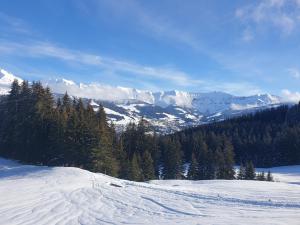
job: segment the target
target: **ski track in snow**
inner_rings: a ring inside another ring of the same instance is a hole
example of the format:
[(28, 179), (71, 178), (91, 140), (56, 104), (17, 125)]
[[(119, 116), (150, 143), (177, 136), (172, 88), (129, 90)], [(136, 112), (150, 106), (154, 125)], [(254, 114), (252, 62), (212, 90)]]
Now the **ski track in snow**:
[(102, 224), (273, 224), (299, 224), (300, 218), (300, 185), (296, 184), (300, 182), (300, 166), (294, 167), (275, 168), (274, 178), (282, 178), (284, 182), (236, 181), (215, 180), (211, 181), (152, 181), (148, 183), (140, 183), (116, 179), (102, 174), (97, 174), (76, 168), (48, 167), (42, 167), (22, 165), (5, 159), (0, 159), (0, 225), (54, 225), (79, 224), (83, 225)]

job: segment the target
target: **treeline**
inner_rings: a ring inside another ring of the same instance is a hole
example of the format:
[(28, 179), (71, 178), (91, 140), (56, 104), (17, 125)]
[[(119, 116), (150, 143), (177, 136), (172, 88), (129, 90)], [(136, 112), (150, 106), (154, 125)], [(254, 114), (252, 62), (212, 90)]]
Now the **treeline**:
[(195, 128), (187, 129), (172, 135), (175, 139), (181, 140), (180, 141), (186, 161), (193, 161), (193, 155), (195, 152), (195, 145), (198, 145), (199, 140), (203, 139), (207, 141), (212, 137), (217, 137), (217, 139), (224, 138), (231, 143), (231, 147), (235, 155), (234, 159), (237, 164), (242, 164), (251, 160), (256, 167), (268, 167), (300, 164), (300, 104), (292, 106), (282, 106), (227, 120), (210, 124), (200, 126)]
[(274, 180), (270, 170), (268, 171), (267, 176), (264, 171), (260, 172), (261, 173), (256, 173), (254, 166), (252, 162), (247, 162), (245, 165), (243, 164), (240, 165), (239, 170), (237, 174), (236, 178), (240, 180), (251, 180), (266, 181), (273, 182)]
[(20, 84), (15, 80), (8, 95), (0, 99), (0, 155), (6, 157), (19, 160), (23, 162), (41, 165), (62, 166), (74, 166), (130, 180), (141, 181), (153, 179), (183, 179), (187, 177), (191, 179), (234, 179), (234, 157), (232, 144), (226, 138), (212, 135), (205, 140), (200, 138), (194, 144), (191, 165), (186, 176), (187, 168), (183, 165), (187, 163), (183, 149), (182, 141), (174, 136), (161, 136), (156, 134), (151, 130), (146, 121), (142, 119), (138, 124), (130, 123), (120, 135), (116, 133), (113, 124), (108, 124), (103, 106), (95, 112), (90, 104), (86, 104), (80, 99), (72, 98), (66, 94), (61, 98), (55, 99), (49, 88), (44, 88), (38, 81), (31, 84), (25, 81)]
[(0, 107), (0, 143), (1, 155), (30, 163), (44, 165), (51, 165), (74, 166), (96, 171), (100, 170), (112, 175), (117, 175), (118, 169), (118, 158), (120, 155), (115, 133), (113, 128), (108, 125), (105, 113), (102, 107), (96, 114), (90, 105), (85, 107), (81, 99), (72, 99), (66, 94), (62, 98), (55, 101), (49, 88), (44, 88), (39, 82), (29, 85), (27, 81), (19, 85), (17, 81), (14, 81), (10, 92), (2, 101)]

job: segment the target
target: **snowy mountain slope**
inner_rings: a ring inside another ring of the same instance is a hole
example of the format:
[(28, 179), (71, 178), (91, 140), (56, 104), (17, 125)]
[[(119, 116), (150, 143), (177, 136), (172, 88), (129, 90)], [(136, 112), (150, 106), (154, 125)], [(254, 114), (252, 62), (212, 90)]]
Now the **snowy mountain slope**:
[(280, 103), (282, 101), (280, 97), (268, 94), (243, 97), (234, 96), (226, 93), (221, 92), (199, 93), (194, 93), (179, 91), (167, 91), (155, 92), (140, 90), (134, 88), (114, 87), (107, 85), (91, 83), (93, 84), (82, 84), (84, 83), (76, 84), (75, 82), (64, 79), (49, 79), (43, 84), (50, 86), (55, 93), (63, 93), (67, 90), (69, 94), (79, 97), (94, 99), (105, 101), (118, 102), (133, 100), (139, 101), (161, 107), (176, 106), (184, 108), (192, 108), (197, 110), (202, 113), (210, 114), (231, 109), (232, 110), (239, 110), (252, 108)]
[(289, 174), (294, 174), (293, 179), (280, 172), (281, 168), (276, 169), (275, 178), (278, 176), (287, 178), (282, 182), (236, 181), (215, 180), (211, 181), (152, 181), (148, 183), (139, 183), (116, 179), (102, 174), (97, 174), (76, 168), (56, 167), (42, 167), (21, 165), (8, 160), (0, 159), (0, 224), (7, 224), (11, 225), (20, 224), (34, 225), (69, 224), (148, 224), (275, 224), (299, 224), (300, 218), (300, 185), (288, 183), (300, 179), (300, 166), (285, 168), (284, 171), (289, 170)]
[(150, 123), (157, 132), (168, 133), (180, 130), (189, 125), (201, 124), (202, 115), (197, 112), (196, 110), (187, 108), (182, 108), (175, 106), (162, 107), (147, 103), (138, 101), (116, 102), (111, 102), (95, 100), (89, 101), (91, 102), (95, 110), (98, 110), (100, 104), (103, 105), (105, 111), (110, 121), (111, 121), (115, 124), (117, 129), (121, 130), (130, 122), (138, 122), (142, 117)]
[(7, 94), (10, 89), (11, 83), (15, 80), (13, 79), (17, 79), (20, 82), (22, 82), (22, 79), (18, 77), (17, 77), (10, 73), (2, 69), (0, 69), (0, 95), (2, 95)]
[[(231, 117), (271, 107), (275, 107), (282, 104), (282, 98), (268, 94), (243, 97), (234, 96), (223, 92), (199, 93), (192, 93), (180, 91), (169, 91), (155, 92), (133, 89), (135, 88), (115, 87), (96, 83), (88, 84), (78, 84), (73, 81), (61, 78), (56, 79), (50, 79), (42, 82), (44, 85), (48, 85), (57, 96), (66, 92), (75, 97), (81, 97), (93, 103), (96, 110), (100, 104), (104, 105), (109, 120), (113, 122), (119, 130), (123, 129), (126, 124), (130, 122), (137, 122), (143, 117), (151, 123), (157, 132), (168, 133), (180, 130), (189, 126), (193, 126), (214, 121), (219, 121)], [(21, 79), (1, 69), (0, 78), (0, 94), (7, 94), (11, 83), (15, 78), (21, 81)]]
[(193, 104), (192, 102), (194, 108), (198, 109), (199, 112), (209, 114), (219, 112), (230, 111), (228, 110), (235, 111), (239, 111), (268, 106), (271, 105), (280, 104), (282, 101), (280, 97), (275, 96), (268, 94), (260, 95), (256, 95), (244, 97), (234, 96), (226, 93), (220, 92), (213, 92), (211, 93), (199, 93), (193, 94)]
[(249, 113), (252, 113), (256, 111), (278, 106), (281, 104), (274, 104), (266, 105), (246, 107), (242, 109), (237, 109), (233, 110), (229, 109), (225, 109), (222, 111), (215, 111), (203, 113), (194, 108), (185, 108), (174, 105), (170, 105), (166, 107), (163, 107), (147, 103), (135, 100), (131, 100), (111, 102), (98, 100), (92, 100), (86, 99), (87, 102), (93, 103), (94, 110), (98, 110), (99, 104), (103, 105), (108, 117), (116, 126), (120, 130), (124, 128), (124, 126), (130, 122), (138, 122), (142, 117), (155, 127), (156, 132), (167, 133), (175, 132), (190, 126), (194, 126), (206, 123), (225, 120), (224, 119), (238, 116)]

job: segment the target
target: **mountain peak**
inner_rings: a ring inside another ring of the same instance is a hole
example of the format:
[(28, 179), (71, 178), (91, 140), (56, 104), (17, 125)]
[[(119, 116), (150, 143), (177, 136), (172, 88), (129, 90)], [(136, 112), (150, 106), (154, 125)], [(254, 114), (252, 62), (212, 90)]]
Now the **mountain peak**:
[(0, 69), (0, 95), (4, 95), (8, 93), (10, 89), (11, 83), (16, 79), (20, 84), (23, 80), (22, 79), (10, 73), (3, 69)]
[(0, 69), (0, 78), (1, 84), (6, 83), (10, 85), (16, 78), (19, 82), (20, 82), (24, 81), (20, 78), (10, 73), (3, 69)]

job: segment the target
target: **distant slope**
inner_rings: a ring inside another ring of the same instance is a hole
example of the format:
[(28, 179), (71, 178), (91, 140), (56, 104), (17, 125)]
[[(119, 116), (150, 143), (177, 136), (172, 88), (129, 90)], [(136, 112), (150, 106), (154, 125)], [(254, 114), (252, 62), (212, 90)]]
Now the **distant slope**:
[(174, 134), (174, 137), (181, 141), (181, 149), (184, 153), (186, 158), (190, 161), (192, 153), (199, 151), (199, 147), (195, 149), (193, 146), (197, 146), (198, 140), (205, 140), (207, 145), (214, 146), (214, 139), (224, 137), (231, 142), (234, 150), (236, 163), (244, 163), (251, 160), (256, 166), (263, 167), (275, 166), (296, 165), (300, 163), (300, 143), (299, 139), (300, 133), (300, 105), (287, 106), (287, 105), (265, 110), (235, 118), (230, 119), (183, 130)]
[(300, 218), (300, 185), (287, 183), (296, 180), (300, 181), (299, 166), (288, 169), (290, 174), (296, 174), (291, 181), (289, 176), (285, 176), (285, 172), (281, 173), (281, 168), (276, 168), (275, 179), (279, 175), (286, 178), (285, 182), (269, 182), (229, 180), (197, 181), (153, 181), (149, 183), (139, 183), (121, 180), (100, 174), (96, 174), (76, 168), (57, 167), (53, 168), (21, 165), (8, 160), (0, 159), (0, 224), (7, 224), (11, 225), (24, 224), (30, 225), (77, 224), (93, 225), (98, 224), (211, 224), (273, 224), (299, 224)]

